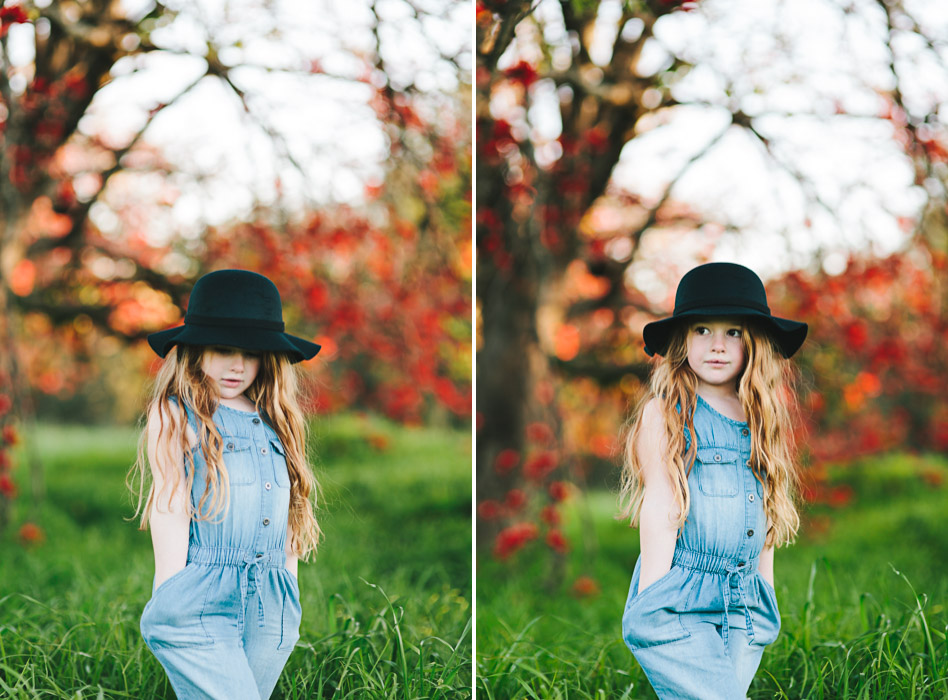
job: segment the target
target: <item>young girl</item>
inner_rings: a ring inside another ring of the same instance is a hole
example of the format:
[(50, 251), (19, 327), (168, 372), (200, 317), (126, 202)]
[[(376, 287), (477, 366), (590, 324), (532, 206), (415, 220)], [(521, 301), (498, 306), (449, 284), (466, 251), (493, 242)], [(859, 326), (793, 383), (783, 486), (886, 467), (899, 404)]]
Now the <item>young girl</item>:
[[(130, 480), (138, 494), (141, 529), (151, 528), (156, 567), (153, 592), (140, 620), (143, 639), (162, 665), (178, 698), (268, 699), (299, 636), (301, 613), (296, 563), (315, 549), (320, 534), (310, 498), (317, 486), (306, 456), (306, 424), (297, 400), (297, 380), (291, 364), (314, 357), (320, 346), (284, 333), (280, 295), (268, 278), (243, 270), (222, 270), (200, 277), (192, 291), (184, 326), (149, 335), (148, 342), (163, 359), (147, 410), (147, 424)], [(144, 505), (145, 480), (149, 471), (154, 479)]]
[(781, 622), (773, 585), (773, 547), (790, 542), (800, 524), (793, 500), (797, 483), (792, 433), (795, 404), (789, 358), (804, 343), (807, 325), (771, 316), (761, 279), (743, 265), (712, 262), (689, 271), (679, 283), (673, 316), (647, 325), (643, 331), (648, 355), (662, 355), (653, 370), (649, 391), (641, 404), (627, 437), (620, 500), (622, 515), (640, 528), (641, 554), (635, 566), (623, 617), (623, 637), (661, 699), (737, 700), (745, 698), (765, 647), (776, 639)]

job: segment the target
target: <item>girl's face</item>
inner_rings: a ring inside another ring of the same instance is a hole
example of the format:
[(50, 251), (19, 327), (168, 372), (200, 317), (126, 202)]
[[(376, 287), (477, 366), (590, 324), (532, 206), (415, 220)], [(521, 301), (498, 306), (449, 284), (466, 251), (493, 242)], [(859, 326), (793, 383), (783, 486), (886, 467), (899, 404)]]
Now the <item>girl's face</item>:
[(243, 394), (246, 389), (250, 387), (257, 375), (260, 365), (260, 357), (258, 353), (232, 347), (210, 346), (205, 349), (202, 361), (202, 369), (207, 376), (218, 385), (220, 395), (223, 400), (235, 398)]
[(737, 379), (744, 368), (745, 359), (742, 324), (736, 319), (730, 318), (704, 319), (693, 323), (689, 327), (687, 339), (689, 365), (698, 377), (699, 385), (718, 387), (728, 386), (736, 391), (737, 387)]

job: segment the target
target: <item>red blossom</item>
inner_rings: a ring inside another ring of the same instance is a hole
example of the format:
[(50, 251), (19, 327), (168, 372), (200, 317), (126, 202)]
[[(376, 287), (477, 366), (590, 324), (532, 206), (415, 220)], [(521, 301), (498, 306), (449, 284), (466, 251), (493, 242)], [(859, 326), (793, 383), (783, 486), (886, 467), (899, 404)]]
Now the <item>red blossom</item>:
[(525, 88), (529, 88), (532, 84), (538, 80), (538, 74), (535, 67), (525, 61), (521, 61), (514, 66), (503, 72), (509, 81), (523, 85)]
[(6, 498), (11, 500), (15, 498), (17, 493), (16, 485), (12, 480), (8, 473), (0, 474), (0, 491)]
[(16, 445), (18, 441), (18, 436), (16, 430), (13, 425), (7, 425), (3, 427), (2, 434), (2, 440), (7, 445)]
[(6, 36), (10, 25), (29, 22), (29, 18), (25, 10), (19, 5), (11, 5), (4, 7), (0, 7), (0, 38)]
[(517, 466), (520, 460), (520, 453), (513, 449), (508, 448), (501, 451), (494, 460), (494, 468), (497, 473), (502, 474), (509, 472)]
[(29, 522), (23, 524), (19, 531), (19, 537), (24, 544), (41, 544), (45, 539), (45, 534), (39, 526)]
[(494, 550), (494, 555), (498, 558), (504, 560), (520, 549), (528, 542), (534, 539), (538, 536), (538, 529), (536, 525), (532, 523), (521, 522), (512, 525), (506, 528), (499, 533), (495, 539)]
[(831, 507), (838, 508), (846, 506), (852, 500), (853, 490), (849, 485), (840, 485), (831, 489), (828, 496), (828, 503)]
[(478, 516), (484, 520), (490, 520), (500, 517), (505, 512), (502, 506), (497, 500), (485, 500), (478, 504), (477, 513), (478, 511)]
[(526, 504), (527, 498), (525, 493), (520, 489), (511, 489), (506, 495), (504, 503), (511, 511), (518, 511)]
[(598, 595), (600, 591), (599, 587), (595, 580), (588, 576), (584, 575), (577, 578), (574, 582), (572, 588), (573, 594), (577, 597), (590, 597)]
[(551, 505), (548, 505), (543, 508), (541, 512), (541, 520), (549, 525), (554, 526), (560, 524), (560, 515), (556, 507)]
[(0, 416), (5, 415), (10, 409), (12, 405), (12, 402), (9, 396), (5, 394), (0, 394)]
[(378, 433), (368, 435), (366, 439), (369, 445), (374, 449), (381, 452), (387, 450), (390, 445), (390, 440), (388, 436)]
[(554, 481), (548, 486), (548, 491), (552, 499), (557, 502), (562, 502), (566, 500), (569, 494), (569, 489), (567, 484), (562, 481)]
[(545, 451), (537, 454), (530, 458), (524, 466), (523, 471), (525, 477), (537, 481), (542, 481), (546, 475), (556, 468), (557, 464), (557, 457), (555, 452), (549, 451)]
[(562, 532), (558, 529), (554, 529), (549, 531), (546, 537), (546, 544), (557, 553), (564, 554), (569, 551), (569, 544)]
[(864, 346), (868, 339), (868, 329), (866, 323), (860, 319), (849, 324), (845, 329), (846, 339), (849, 345), (855, 349), (859, 349)]
[(552, 428), (545, 423), (537, 421), (529, 424), (526, 429), (526, 437), (532, 442), (545, 445), (554, 442), (555, 438)]

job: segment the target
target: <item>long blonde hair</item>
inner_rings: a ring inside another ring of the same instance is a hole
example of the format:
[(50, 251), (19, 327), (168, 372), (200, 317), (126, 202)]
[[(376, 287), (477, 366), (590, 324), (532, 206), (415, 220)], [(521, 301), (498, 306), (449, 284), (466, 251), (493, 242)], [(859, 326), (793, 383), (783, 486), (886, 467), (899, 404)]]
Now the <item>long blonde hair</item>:
[[(797, 373), (793, 364), (782, 357), (778, 348), (765, 331), (745, 322), (742, 326), (742, 339), (746, 363), (739, 378), (738, 393), (751, 433), (751, 468), (764, 489), (764, 508), (769, 524), (766, 541), (767, 546), (780, 546), (792, 542), (800, 522), (795, 500), (799, 491), (799, 475), (796, 460), (796, 428), (800, 425), (799, 405), (796, 393)], [(697, 444), (692, 416), (696, 407), (698, 379), (688, 362), (688, 333), (691, 323), (682, 323), (674, 330), (666, 353), (656, 363), (651, 374), (649, 388), (625, 426), (625, 445), (619, 497), (620, 519), (630, 519), (630, 526), (637, 526), (644, 495), (642, 468), (636, 449), (644, 406), (653, 399), (658, 400), (663, 419), (668, 455), (667, 467), (678, 512), (677, 528), (684, 526), (690, 507), (688, 477), (696, 455)], [(686, 452), (685, 427), (693, 438)]]
[[(170, 350), (156, 376), (143, 421), (147, 422), (149, 416), (158, 415), (159, 427), (156, 451), (168, 458), (180, 449), (185, 459), (185, 488), (188, 515), (195, 521), (212, 520), (226, 513), (229, 502), (229, 480), (223, 457), (223, 440), (213, 420), (220, 398), (216, 385), (203, 373), (202, 364), (205, 347), (181, 345)], [(262, 353), (257, 377), (244, 394), (254, 403), (256, 409), (276, 433), (284, 447), (290, 482), (289, 526), (291, 550), (304, 560), (316, 549), (321, 533), (314, 511), (318, 485), (307, 458), (307, 423), (299, 403), (300, 380), (296, 367), (282, 354)], [(127, 486), (139, 497), (135, 517), (140, 516), (139, 530), (147, 530), (152, 506), (161, 506), (153, 481), (145, 492), (151, 473), (147, 456), (148, 431), (144, 428), (139, 441), (137, 459), (126, 479)], [(194, 452), (199, 448), (207, 465), (204, 489), (196, 509), (191, 502), (190, 495), (194, 477)], [(192, 448), (188, 440), (186, 406), (190, 407), (197, 424), (197, 444)], [(183, 476), (177, 469), (171, 478), (168, 493), (168, 508)], [(176, 416), (176, 425), (165, 426), (165, 415)]]

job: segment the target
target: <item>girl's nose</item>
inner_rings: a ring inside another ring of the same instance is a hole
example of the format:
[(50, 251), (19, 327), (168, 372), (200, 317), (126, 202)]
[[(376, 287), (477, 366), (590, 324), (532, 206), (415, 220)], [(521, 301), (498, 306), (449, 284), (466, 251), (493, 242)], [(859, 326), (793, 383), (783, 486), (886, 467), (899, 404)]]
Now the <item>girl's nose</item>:
[(231, 370), (238, 370), (243, 371), (244, 361), (244, 357), (243, 353), (238, 352), (233, 355), (231, 366)]

